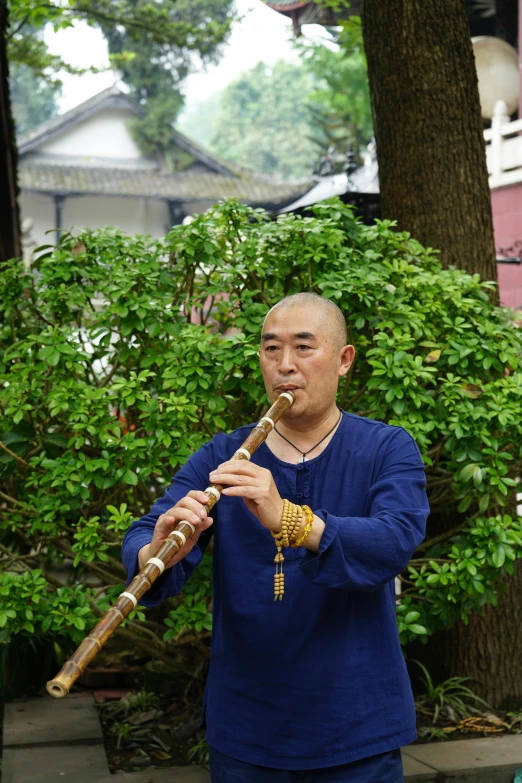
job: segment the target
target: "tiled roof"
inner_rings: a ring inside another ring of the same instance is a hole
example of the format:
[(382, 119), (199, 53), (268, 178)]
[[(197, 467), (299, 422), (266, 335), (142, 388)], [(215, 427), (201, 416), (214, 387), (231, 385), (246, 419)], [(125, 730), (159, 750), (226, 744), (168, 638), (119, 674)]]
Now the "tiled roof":
[(19, 185), (26, 191), (39, 193), (141, 197), (183, 202), (202, 201), (215, 201), (235, 197), (252, 204), (267, 204), (282, 205), (300, 196), (310, 188), (312, 181), (283, 182), (255, 173), (242, 170), (235, 176), (227, 176), (208, 171), (194, 169), (170, 174), (150, 169), (125, 169), (60, 165), (36, 164), (29, 159), (21, 159), (19, 166)]

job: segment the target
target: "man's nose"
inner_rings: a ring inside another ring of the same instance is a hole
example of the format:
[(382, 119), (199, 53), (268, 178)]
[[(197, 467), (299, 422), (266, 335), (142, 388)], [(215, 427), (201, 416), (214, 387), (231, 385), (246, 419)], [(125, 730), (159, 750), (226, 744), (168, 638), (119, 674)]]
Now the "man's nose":
[(295, 371), (295, 366), (294, 357), (293, 353), (289, 347), (281, 352), (281, 356), (279, 370), (285, 373), (290, 373)]

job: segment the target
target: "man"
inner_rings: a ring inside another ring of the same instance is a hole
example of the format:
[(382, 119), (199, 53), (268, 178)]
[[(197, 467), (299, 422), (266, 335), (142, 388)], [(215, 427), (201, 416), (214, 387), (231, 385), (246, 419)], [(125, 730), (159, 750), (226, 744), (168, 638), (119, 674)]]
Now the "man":
[[(214, 533), (213, 632), (210, 668), (203, 705), (213, 783), (330, 783), (398, 783), (403, 780), (399, 747), (415, 740), (415, 714), (411, 690), (396, 628), (394, 577), (404, 569), (423, 536), (428, 509), (422, 461), (413, 439), (402, 429), (342, 412), (335, 406), (338, 380), (346, 375), (355, 357), (354, 347), (347, 344), (344, 318), (335, 304), (316, 295), (302, 293), (284, 299), (269, 312), (264, 324), (260, 350), (260, 363), (267, 394), (272, 402), (286, 389), (296, 399), (249, 462), (229, 459), (247, 437), (251, 423), (228, 435), (220, 434), (198, 451), (179, 472), (164, 497), (128, 531), (123, 544), (123, 559), (131, 579), (181, 520), (186, 519), (199, 527), (141, 603), (151, 606), (180, 591), (201, 558), (210, 535)], [(283, 600), (273, 601), (274, 538), (280, 531), (284, 499), (312, 508), (311, 529), (303, 547), (284, 549), (285, 590)], [(201, 490), (210, 483), (227, 484), (211, 520), (202, 508), (207, 499)]]

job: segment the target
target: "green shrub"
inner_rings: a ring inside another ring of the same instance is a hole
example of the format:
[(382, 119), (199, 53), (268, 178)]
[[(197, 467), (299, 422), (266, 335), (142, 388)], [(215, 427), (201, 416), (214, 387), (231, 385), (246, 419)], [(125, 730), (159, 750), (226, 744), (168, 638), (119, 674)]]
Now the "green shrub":
[[(259, 329), (269, 306), (286, 294), (309, 289), (333, 299), (343, 310), (359, 357), (339, 393), (339, 403), (353, 412), (404, 426), (416, 439), (424, 456), (433, 516), (431, 535), (404, 574), (398, 617), (402, 641), (433, 633), (489, 602), (494, 603), (502, 579), (522, 552), (521, 523), (516, 514), (514, 494), (522, 458), (521, 336), (512, 312), (493, 306), (487, 297), (491, 285), (459, 270), (442, 270), (436, 255), (385, 222), (367, 228), (356, 221), (349, 208), (333, 200), (316, 206), (313, 218), (288, 215), (272, 222), (266, 213), (231, 202), (220, 205), (186, 225), (174, 228), (163, 242), (110, 229), (63, 237), (59, 246), (42, 252), (32, 275), (16, 260), (5, 265), (0, 276), (0, 434), (1, 515), (0, 632), (4, 642), (13, 634), (31, 635), (72, 646), (122, 588), (125, 574), (119, 560), (120, 538), (132, 520), (150, 508), (182, 463), (213, 434), (258, 418), (266, 403), (257, 357)], [(153, 619), (139, 609), (120, 630), (140, 649), (164, 661), (179, 661), (179, 638), (201, 650), (201, 639), (209, 636), (209, 566), (207, 561), (182, 598), (170, 599)]]

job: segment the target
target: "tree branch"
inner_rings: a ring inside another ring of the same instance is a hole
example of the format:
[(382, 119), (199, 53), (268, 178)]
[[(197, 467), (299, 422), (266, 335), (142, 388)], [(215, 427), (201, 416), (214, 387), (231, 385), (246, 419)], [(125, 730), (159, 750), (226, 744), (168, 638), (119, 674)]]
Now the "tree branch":
[[(33, 470), (36, 469), (12, 451), (0, 441), (0, 448), (18, 462), (25, 467)], [(37, 469), (42, 473), (45, 472), (40, 469)]]
[(417, 548), (416, 552), (424, 552), (432, 546), (454, 536), (464, 528), (466, 524), (466, 521), (464, 521), (459, 524), (451, 529), (429, 540), (424, 542)]

